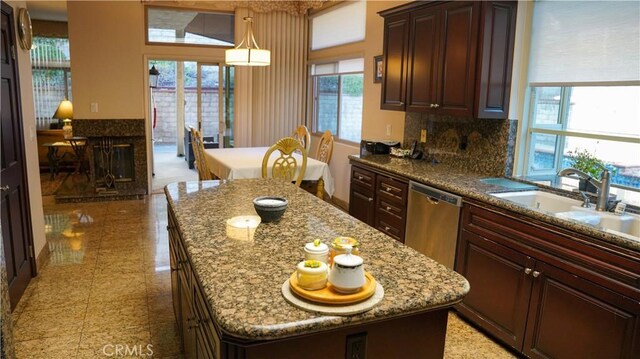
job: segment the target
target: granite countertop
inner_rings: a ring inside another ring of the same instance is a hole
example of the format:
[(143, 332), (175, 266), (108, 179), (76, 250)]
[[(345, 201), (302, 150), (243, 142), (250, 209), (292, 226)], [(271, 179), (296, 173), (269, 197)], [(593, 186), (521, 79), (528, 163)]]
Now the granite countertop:
[[(213, 311), (214, 320), (222, 331), (234, 337), (254, 340), (277, 339), (391, 318), (448, 306), (460, 301), (469, 290), (469, 284), (465, 278), (293, 185), (269, 179), (191, 182), (173, 183), (165, 188), (168, 203), (175, 216), (195, 272)], [(282, 297), (281, 287), (294, 271), (297, 263), (304, 258), (303, 245), (317, 238), (328, 244), (336, 236), (348, 236), (356, 238), (361, 244), (360, 256), (364, 259), (365, 267), (385, 289), (384, 299), (370, 311), (352, 316), (334, 316), (314, 314), (294, 307)], [(251, 199), (265, 195), (277, 195), (285, 197), (289, 202), (288, 209), (278, 223), (261, 223), (256, 230), (253, 241), (240, 241), (227, 238), (225, 232), (225, 220), (240, 215), (256, 215)]]
[[(392, 173), (465, 197), (477, 200), (549, 223), (554, 225), (599, 239), (633, 251), (640, 251), (640, 239), (631, 236), (619, 235), (608, 231), (602, 228), (574, 221), (558, 218), (552, 214), (527, 208), (518, 204), (489, 195), (488, 193), (506, 192), (514, 190), (502, 186), (483, 183), (481, 179), (495, 176), (471, 172), (441, 163), (437, 164), (426, 161), (413, 160), (393, 157), (386, 155), (375, 155), (362, 158), (356, 155), (349, 155), (351, 160)], [(567, 195), (567, 192), (545, 187), (544, 190), (556, 192), (556, 194)]]

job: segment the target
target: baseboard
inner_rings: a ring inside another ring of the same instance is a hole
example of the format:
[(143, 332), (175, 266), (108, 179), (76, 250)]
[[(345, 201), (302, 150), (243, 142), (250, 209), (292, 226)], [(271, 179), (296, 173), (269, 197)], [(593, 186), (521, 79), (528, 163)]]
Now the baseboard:
[(50, 251), (48, 243), (45, 244), (45, 245), (37, 256), (36, 261), (36, 267), (38, 272), (43, 269), (49, 259)]

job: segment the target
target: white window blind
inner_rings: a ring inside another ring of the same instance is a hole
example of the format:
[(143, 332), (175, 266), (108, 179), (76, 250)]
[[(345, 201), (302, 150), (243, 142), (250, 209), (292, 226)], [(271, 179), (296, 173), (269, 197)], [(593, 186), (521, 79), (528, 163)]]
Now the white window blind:
[(531, 46), (529, 69), (529, 82), (534, 85), (561, 83), (578, 85), (586, 83), (640, 81), (640, 2), (636, 1), (540, 1), (535, 4), (533, 16)]
[(365, 40), (366, 6), (366, 1), (356, 1), (344, 6), (337, 6), (327, 12), (319, 14), (311, 19), (311, 50), (316, 50), (339, 45)]
[(320, 64), (313, 64), (311, 68), (311, 74), (314, 75), (337, 74), (339, 73), (364, 72), (364, 58), (357, 58), (355, 59), (341, 60), (337, 62), (328, 63)]

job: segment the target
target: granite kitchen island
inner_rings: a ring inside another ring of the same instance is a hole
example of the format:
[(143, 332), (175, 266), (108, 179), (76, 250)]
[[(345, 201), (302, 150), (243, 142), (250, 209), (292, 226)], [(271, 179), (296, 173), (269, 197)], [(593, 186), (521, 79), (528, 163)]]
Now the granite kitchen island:
[[(186, 357), (241, 358), (336, 358), (443, 357), (448, 308), (459, 302), (470, 289), (465, 278), (293, 185), (267, 179), (248, 180), (188, 182), (171, 184), (165, 188), (168, 204), (173, 303)], [(282, 285), (288, 279), (303, 256), (303, 245), (315, 239), (328, 243), (337, 236), (350, 236), (360, 241), (365, 268), (384, 288), (384, 299), (369, 311), (351, 316), (322, 315), (299, 309), (286, 301), (281, 292)], [(235, 240), (226, 236), (226, 219), (243, 215), (255, 215), (252, 198), (267, 195), (284, 196), (289, 202), (289, 207), (278, 223), (260, 223), (252, 240)]]

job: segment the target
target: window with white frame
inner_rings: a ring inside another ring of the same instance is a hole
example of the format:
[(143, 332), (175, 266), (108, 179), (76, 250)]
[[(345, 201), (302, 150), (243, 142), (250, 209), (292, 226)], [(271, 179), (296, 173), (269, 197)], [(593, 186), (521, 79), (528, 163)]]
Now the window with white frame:
[(329, 130), (335, 137), (352, 142), (359, 142), (361, 138), (362, 112), (363, 101), (364, 59), (360, 58), (328, 63), (311, 65), (311, 75), (313, 106), (313, 131), (319, 133)]
[(569, 167), (577, 154), (586, 152), (604, 162), (613, 172), (612, 182), (613, 186), (640, 191), (640, 41), (640, 2), (553, 2), (537, 2), (534, 6), (528, 80), (529, 84), (529, 95), (525, 151), (524, 155), (524, 174), (552, 174), (565, 167)]

